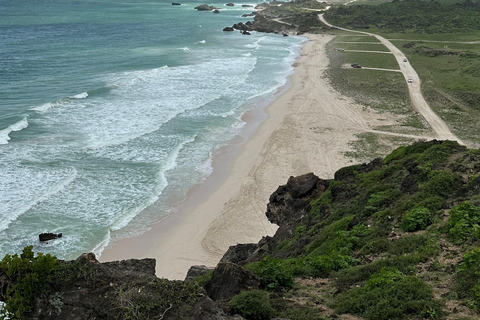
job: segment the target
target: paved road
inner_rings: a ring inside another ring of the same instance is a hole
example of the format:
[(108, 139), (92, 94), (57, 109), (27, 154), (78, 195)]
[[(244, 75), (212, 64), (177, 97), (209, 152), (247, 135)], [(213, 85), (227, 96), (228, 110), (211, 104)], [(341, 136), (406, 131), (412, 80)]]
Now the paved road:
[(352, 32), (373, 36), (376, 38), (390, 50), (396, 59), (405, 78), (405, 80), (412, 79), (413, 83), (407, 83), (412, 104), (415, 109), (425, 120), (430, 126), (434, 132), (437, 139), (444, 140), (454, 140), (463, 145), (464, 143), (450, 131), (449, 127), (446, 124), (430, 107), (424, 97), (421, 91), (421, 82), (418, 75), (410, 63), (403, 61), (405, 57), (403, 53), (388, 40), (378, 35), (371, 33), (343, 28), (332, 25), (324, 19), (323, 14), (319, 14), (319, 19), (328, 26), (342, 30)]

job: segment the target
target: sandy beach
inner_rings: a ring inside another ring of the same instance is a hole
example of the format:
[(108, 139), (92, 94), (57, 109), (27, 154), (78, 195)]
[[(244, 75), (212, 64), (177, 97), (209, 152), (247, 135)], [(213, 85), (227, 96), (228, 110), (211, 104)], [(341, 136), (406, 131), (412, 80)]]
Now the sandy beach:
[[(157, 276), (173, 279), (183, 279), (191, 265), (215, 266), (229, 246), (241, 243), (258, 242), (263, 236), (275, 234), (276, 226), (269, 223), (265, 216), (266, 207), (270, 195), (281, 185), (286, 183), (289, 177), (312, 172), (323, 178), (332, 178), (335, 171), (344, 166), (353, 164), (344, 154), (349, 150), (349, 143), (355, 140), (357, 134), (368, 131), (377, 125), (394, 123), (396, 119), (384, 113), (380, 116), (373, 111), (356, 104), (350, 99), (334, 91), (329, 84), (325, 71), (329, 64), (326, 52), (326, 44), (335, 36), (329, 35), (309, 35), (295, 66), (295, 72), (290, 78), (289, 88), (267, 107), (268, 118), (260, 124), (251, 138), (240, 146), (239, 150), (231, 154), (227, 153), (214, 159), (214, 180), (207, 189), (200, 184), (190, 190), (188, 199), (177, 208), (177, 213), (152, 226), (151, 230), (137, 237), (114, 241), (106, 248), (101, 257), (101, 261), (106, 261), (148, 257), (157, 259)], [(255, 117), (254, 113), (245, 117)]]

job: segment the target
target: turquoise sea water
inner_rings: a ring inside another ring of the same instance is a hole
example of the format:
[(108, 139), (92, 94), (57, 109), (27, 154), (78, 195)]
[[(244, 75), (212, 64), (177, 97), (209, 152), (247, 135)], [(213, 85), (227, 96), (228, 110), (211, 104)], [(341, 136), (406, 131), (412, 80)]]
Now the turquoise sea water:
[[(213, 153), (242, 131), (244, 123), (240, 117), (259, 100), (272, 95), (286, 80), (293, 70), (291, 66), (301, 47), (303, 38), (255, 33), (249, 36), (221, 31), (225, 27), (247, 19), (240, 16), (252, 10), (240, 5), (253, 2), (238, 2), (235, 7), (226, 7), (224, 2), (209, 3), (224, 9), (218, 14), (197, 11), (192, 8), (204, 2), (182, 1), (182, 6), (173, 6), (168, 1), (60, 0), (0, 0), (0, 255), (20, 251), (24, 246), (33, 244), (38, 251), (54, 253), (61, 258), (75, 258), (79, 253), (94, 250), (99, 253), (108, 242), (111, 230), (122, 230), (126, 236), (171, 212), (172, 204), (181, 200), (191, 186), (202, 181), (212, 172), (211, 159)], [(37, 239), (41, 232), (63, 232), (62, 239), (41, 245)], [(156, 217), (141, 211), (156, 202)]]

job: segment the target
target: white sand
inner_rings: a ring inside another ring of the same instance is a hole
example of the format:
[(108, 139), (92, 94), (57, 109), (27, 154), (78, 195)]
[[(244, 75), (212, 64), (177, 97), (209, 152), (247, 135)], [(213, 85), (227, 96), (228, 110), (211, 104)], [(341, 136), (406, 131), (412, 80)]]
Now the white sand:
[[(216, 173), (223, 166), (214, 163), (214, 175), (219, 176), (215, 189), (207, 192), (202, 185), (195, 186), (189, 194), (192, 201), (186, 200), (177, 213), (163, 220), (139, 237), (115, 241), (102, 253), (101, 261), (151, 257), (157, 259), (157, 275), (171, 279), (183, 279), (191, 265), (215, 266), (229, 246), (241, 243), (257, 242), (264, 236), (274, 234), (276, 227), (268, 222), (265, 213), (269, 197), (279, 186), (285, 184), (289, 177), (312, 172), (323, 178), (332, 178), (336, 170), (352, 163), (343, 154), (349, 150), (349, 142), (354, 141), (357, 134), (371, 130), (370, 126), (378, 123), (380, 117), (337, 93), (330, 86), (324, 72), (329, 64), (324, 47), (334, 36), (310, 35), (295, 65), (295, 73), (290, 77), (291, 88), (267, 107), (268, 119), (261, 124), (252, 138), (243, 145), (240, 151), (229, 164), (226, 172)], [(381, 124), (394, 123), (393, 119), (386, 120), (386, 115), (382, 114)], [(209, 197), (199, 201), (202, 196)]]

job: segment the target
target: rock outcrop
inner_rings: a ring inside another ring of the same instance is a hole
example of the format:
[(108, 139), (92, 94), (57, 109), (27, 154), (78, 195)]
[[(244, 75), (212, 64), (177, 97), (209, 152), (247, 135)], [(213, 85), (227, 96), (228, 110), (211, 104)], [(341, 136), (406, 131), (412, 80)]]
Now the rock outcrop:
[(245, 270), (235, 264), (227, 262), (222, 262), (217, 265), (210, 280), (205, 286), (205, 288), (209, 296), (214, 300), (228, 300), (243, 290), (257, 289), (260, 285), (260, 279), (252, 273)]
[(53, 233), (41, 233), (43, 234), (39, 234), (39, 241), (43, 242), (46, 241), (57, 239), (62, 237), (62, 233), (55, 234)]
[(216, 9), (220, 9), (214, 6), (211, 6), (207, 4), (203, 4), (201, 5), (197, 6), (193, 9), (195, 9), (199, 11), (211, 11)]

